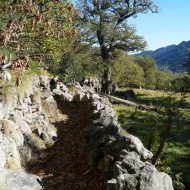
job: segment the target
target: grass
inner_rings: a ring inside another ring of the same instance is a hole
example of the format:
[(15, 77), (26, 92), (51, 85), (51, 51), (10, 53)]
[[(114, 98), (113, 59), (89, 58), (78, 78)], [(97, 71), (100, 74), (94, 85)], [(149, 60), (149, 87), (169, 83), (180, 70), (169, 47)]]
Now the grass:
[[(150, 104), (151, 102), (151, 100), (156, 101), (162, 98), (166, 97), (171, 96), (172, 92), (168, 91), (158, 90), (140, 89), (132, 89), (134, 92), (136, 96), (136, 100), (140, 103), (146, 103)], [(121, 91), (123, 91), (124, 92), (130, 89), (128, 88), (120, 88), (116, 90)], [(188, 104), (190, 104), (190, 94), (187, 94), (187, 98), (186, 99)], [(180, 93), (175, 93), (174, 97), (178, 98), (180, 97)]]
[(15, 85), (16, 78), (20, 73), (21, 71), (17, 70), (19, 71), (11, 71), (11, 75), (12, 77), (11, 81), (6, 81), (0, 80), (0, 92), (3, 96), (4, 101), (5, 105), (8, 105), (12, 103), (12, 101), (18, 98), (21, 103), (23, 99), (26, 96), (31, 94), (32, 92), (32, 81), (30, 75), (28, 75), (25, 73), (22, 78), (22, 83), (17, 88)]
[(33, 91), (32, 88), (32, 83), (31, 76), (30, 76), (26, 74), (24, 74), (22, 78), (22, 81), (21, 86), (20, 84), (17, 88), (17, 92), (20, 102), (24, 101), (23, 100), (23, 98), (24, 98), (30, 95), (30, 93), (31, 95)]
[(13, 100), (17, 99), (17, 95), (15, 86), (11, 84), (8, 84), (4, 86), (3, 89), (4, 104), (6, 105), (10, 105), (13, 101)]
[(22, 83), (17, 88), (15, 85), (16, 76), (15, 78), (16, 73), (14, 73), (13, 76), (12, 81), (9, 82), (5, 81), (1, 83), (0, 87), (3, 95), (4, 103), (6, 105), (12, 104), (13, 100), (17, 100), (18, 99), (21, 103), (23, 99), (23, 98), (29, 96), (32, 92), (32, 82), (31, 77), (25, 74), (24, 75), (22, 79)]
[[(39, 75), (43, 75), (44, 74), (50, 76), (50, 74), (45, 70), (41, 69), (37, 63), (38, 62), (30, 62), (29, 64), (29, 68), (26, 68), (28, 69), (24, 71), (17, 69), (14, 71), (10, 71), (11, 75), (12, 76), (11, 81), (6, 81), (0, 80), (0, 101), (4, 100), (5, 105), (10, 105), (15, 98), (22, 104), (24, 98), (27, 96), (31, 95), (33, 91), (32, 88), (32, 77), (37, 74)], [(16, 79), (23, 71), (23, 73), (22, 80), (21, 84), (17, 87), (15, 87)], [(40, 95), (36, 92), (35, 91), (34, 97), (34, 101), (37, 101), (38, 104), (39, 100), (37, 96)], [(1, 52), (1, 48), (0, 50)]]
[[(179, 110), (181, 115), (180, 119), (174, 119), (172, 127), (171, 136), (164, 148), (164, 150), (161, 156), (162, 163), (172, 168), (173, 173), (177, 174), (181, 172), (185, 184), (190, 188), (190, 125), (190, 96), (188, 93), (185, 99), (185, 104), (182, 104)], [(151, 151), (154, 153), (158, 146), (161, 138), (164, 133), (163, 127), (164, 119), (156, 114), (150, 112), (146, 112), (141, 110), (136, 110), (136, 108), (118, 104), (112, 105), (117, 112), (119, 120), (123, 129), (132, 134), (140, 138), (145, 146), (148, 147), (148, 141), (150, 134), (154, 134), (154, 138), (153, 145)], [(145, 105), (158, 106), (172, 93), (168, 92), (149, 90), (139, 89), (133, 89), (136, 95), (134, 101)], [(180, 100), (180, 94), (175, 94), (176, 99)], [(127, 89), (122, 89), (120, 90), (124, 91)]]
[[(143, 103), (147, 105), (149, 105), (156, 106), (161, 104), (166, 98), (171, 97), (171, 96), (176, 98), (178, 101), (181, 97), (180, 93), (175, 93), (162, 91), (154, 90), (137, 89), (134, 89), (134, 91), (136, 95), (136, 101), (139, 103)], [(186, 108), (190, 108), (190, 94), (187, 94), (187, 98), (185, 98), (186, 104), (187, 105), (183, 105), (182, 109)]]
[[(142, 141), (145, 146), (148, 144), (148, 139), (147, 137), (150, 132), (150, 127), (153, 131), (155, 127), (159, 128), (161, 127), (159, 122), (154, 123), (157, 120), (156, 115), (153, 114), (148, 112), (144, 112), (140, 110), (136, 110), (136, 108), (123, 105), (113, 105), (114, 109), (117, 111), (118, 117), (120, 123), (122, 128), (127, 131), (127, 132), (139, 137)], [(153, 147), (153, 150), (157, 149), (155, 148), (157, 147)]]

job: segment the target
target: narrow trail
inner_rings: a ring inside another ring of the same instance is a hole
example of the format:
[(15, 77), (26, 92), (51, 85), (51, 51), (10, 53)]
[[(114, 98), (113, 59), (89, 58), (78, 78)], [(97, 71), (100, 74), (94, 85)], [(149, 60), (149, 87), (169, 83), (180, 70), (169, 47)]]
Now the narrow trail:
[(83, 147), (84, 144), (83, 129), (87, 127), (91, 122), (90, 114), (91, 110), (90, 106), (86, 103), (80, 102), (74, 103), (65, 103), (57, 99), (60, 108), (68, 117), (67, 121), (60, 122), (55, 124), (58, 129), (58, 137), (56, 142), (53, 147), (46, 149), (42, 154), (46, 155), (43, 161), (39, 161), (29, 166), (28, 172), (36, 174), (41, 177), (43, 182), (43, 190), (105, 190), (105, 174), (95, 168), (91, 168), (88, 166)]

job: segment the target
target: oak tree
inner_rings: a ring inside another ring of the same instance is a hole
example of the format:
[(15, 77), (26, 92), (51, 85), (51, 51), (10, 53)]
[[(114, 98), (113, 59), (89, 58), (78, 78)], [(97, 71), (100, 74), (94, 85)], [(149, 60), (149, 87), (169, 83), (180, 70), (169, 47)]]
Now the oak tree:
[(76, 29), (72, 27), (72, 23), (75, 12), (71, 4), (66, 1), (42, 0), (0, 0), (0, 46), (10, 50), (16, 53), (18, 57), (27, 55), (31, 58), (41, 63), (47, 62), (49, 60), (53, 63), (58, 62), (61, 58), (65, 48), (70, 42), (70, 37), (75, 35), (77, 33)]
[(157, 7), (152, 0), (80, 0), (79, 10), (79, 14), (81, 19), (86, 25), (89, 30), (89, 35), (88, 39), (96, 39), (96, 46), (98, 46), (100, 50), (104, 66), (103, 82), (102, 85), (103, 92), (107, 93), (109, 88), (111, 73), (110, 65), (110, 61), (113, 57), (114, 50), (120, 50), (130, 52), (137, 50), (141, 50), (145, 47), (146, 43), (141, 36), (136, 35), (136, 31), (134, 27), (130, 27), (127, 22), (128, 18), (134, 17), (141, 13), (146, 13), (149, 11), (153, 12), (157, 12), (158, 8)]

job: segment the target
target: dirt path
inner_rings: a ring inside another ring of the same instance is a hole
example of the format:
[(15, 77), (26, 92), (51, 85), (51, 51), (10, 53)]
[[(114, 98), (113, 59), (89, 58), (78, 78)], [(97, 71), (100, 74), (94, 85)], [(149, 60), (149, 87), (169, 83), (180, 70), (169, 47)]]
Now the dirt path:
[(42, 153), (47, 155), (43, 162), (35, 163), (29, 167), (29, 172), (39, 175), (43, 180), (44, 189), (47, 190), (105, 190), (105, 174), (102, 172), (94, 168), (89, 168), (89, 167), (85, 158), (84, 152), (82, 148), (84, 144), (83, 129), (89, 125), (91, 121), (90, 116), (90, 106), (86, 104), (77, 102), (77, 105), (73, 103), (64, 103), (60, 101), (59, 105), (65, 115), (66, 114), (68, 116), (68, 120), (66, 122), (62, 122), (56, 123), (58, 130), (58, 138), (54, 146)]

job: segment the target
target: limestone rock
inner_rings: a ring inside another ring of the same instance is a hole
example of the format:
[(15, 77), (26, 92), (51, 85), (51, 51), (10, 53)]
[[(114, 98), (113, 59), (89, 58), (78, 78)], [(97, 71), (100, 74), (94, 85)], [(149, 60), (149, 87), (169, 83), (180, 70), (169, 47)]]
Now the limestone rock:
[(156, 171), (153, 173), (149, 173), (131, 174), (122, 174), (117, 177), (117, 179), (116, 190), (127, 190), (125, 189), (136, 190), (173, 190), (172, 181), (170, 177), (164, 173)]
[(142, 143), (138, 138), (128, 134), (126, 137), (122, 137), (114, 141), (107, 145), (106, 149), (107, 153), (112, 155), (116, 158), (119, 158), (120, 155), (122, 150), (133, 151), (134, 151), (140, 155), (140, 157), (144, 160), (146, 160), (151, 159), (152, 155), (152, 153), (143, 147)]
[(116, 179), (113, 178), (113, 179), (107, 181), (107, 185), (106, 190), (115, 190), (116, 188), (116, 183), (117, 183)]
[(64, 92), (60, 89), (54, 89), (53, 92), (55, 94), (63, 97), (64, 100), (72, 101), (73, 100), (73, 96), (67, 91)]
[(24, 142), (24, 138), (22, 132), (17, 128), (19, 128), (17, 124), (12, 122), (11, 120), (3, 120), (3, 124), (2, 127), (5, 135), (13, 139), (15, 142), (17, 146), (22, 146)]
[(0, 146), (3, 151), (4, 151), (6, 158), (6, 167), (14, 169), (21, 169), (20, 155), (15, 142), (13, 139), (1, 133), (0, 134)]
[[(39, 76), (34, 76), (31, 81), (34, 84), (28, 87), (32, 89), (29, 89), (25, 94), (21, 103), (19, 100), (15, 85), (7, 85), (2, 95), (3, 99), (0, 103), (0, 167), (10, 168), (11, 170), (15, 170), (19, 171), (22, 170), (22, 166), (28, 162), (36, 159), (35, 151), (36, 147), (40, 149), (46, 148), (46, 145), (50, 146), (54, 144), (53, 138), (57, 136), (56, 131), (54, 126), (50, 124), (45, 114), (41, 109), (41, 99), (47, 96), (47, 100), (51, 101), (51, 103), (55, 105), (55, 100), (53, 100), (52, 93), (49, 88), (49, 78), (46, 76), (37, 77)], [(33, 126), (37, 125), (37, 136), (34, 132)], [(33, 135), (33, 141), (31, 144), (31, 137)]]
[(4, 151), (2, 146), (0, 144), (0, 168), (4, 167), (6, 163), (6, 156), (5, 151)]
[(13, 190), (42, 190), (42, 186), (40, 185), (41, 181), (41, 180), (38, 176), (26, 174), (25, 172), (21, 172), (10, 170), (11, 169), (0, 168), (0, 184), (3, 186), (7, 187), (9, 190), (9, 188)]
[(108, 98), (97, 95), (92, 90), (90, 91), (88, 87), (81, 87), (79, 90), (79, 94), (86, 94), (90, 95), (90, 99), (91, 103), (94, 108), (94, 113), (93, 117), (97, 119), (93, 121), (93, 125), (89, 127), (85, 130), (86, 144), (86, 148), (87, 156), (90, 165), (93, 164), (99, 168), (104, 170), (110, 178), (107, 182), (107, 190), (128, 190), (126, 189), (135, 190), (173, 190), (172, 181), (170, 177), (166, 173), (158, 172), (154, 166), (149, 163), (144, 161), (150, 160), (153, 156), (151, 152), (146, 149), (138, 138), (132, 135), (128, 134), (124, 136), (120, 135), (120, 126), (117, 120), (117, 114), (112, 108)]

